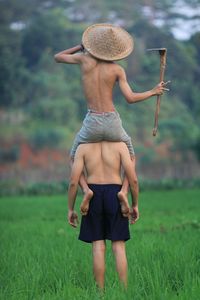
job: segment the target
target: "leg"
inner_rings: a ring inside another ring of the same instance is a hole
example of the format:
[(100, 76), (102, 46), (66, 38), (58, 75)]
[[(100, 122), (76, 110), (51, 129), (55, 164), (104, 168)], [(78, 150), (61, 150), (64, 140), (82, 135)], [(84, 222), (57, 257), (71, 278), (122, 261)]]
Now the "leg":
[[(118, 197), (120, 201), (121, 208), (122, 214), (124, 217), (128, 217), (130, 212), (130, 209), (128, 201), (128, 197), (127, 197), (129, 189), (129, 183), (127, 178), (125, 174), (123, 181), (123, 184), (121, 189), (119, 193), (118, 192)], [(135, 168), (135, 156), (131, 156), (131, 160), (133, 164), (133, 168)]]
[[(123, 216), (125, 217), (129, 217), (130, 211), (130, 209), (128, 201), (128, 197), (127, 197), (129, 189), (129, 183), (127, 178), (125, 174), (124, 178), (123, 183), (121, 190), (118, 194), (118, 197), (120, 201), (121, 207), (121, 211)], [(133, 162), (133, 168), (135, 168), (135, 154), (131, 139), (126, 132), (122, 126), (120, 121), (118, 130), (120, 134), (120, 141), (122, 141), (126, 144), (130, 154), (132, 162)]]
[(120, 281), (121, 281), (125, 288), (127, 288), (127, 262), (125, 246), (125, 242), (123, 241), (116, 241), (112, 242), (112, 249), (115, 257), (116, 267), (119, 277)]
[[(91, 199), (93, 196), (93, 192), (88, 186), (84, 173), (83, 172), (80, 178), (79, 183), (79, 184), (84, 194), (84, 196), (80, 206), (80, 210), (82, 215), (87, 215), (89, 208), (89, 203)], [(71, 156), (71, 160), (70, 164), (72, 167), (73, 162), (73, 158)]]
[(89, 188), (87, 183), (86, 180), (84, 173), (83, 172), (80, 178), (79, 183), (79, 184), (84, 194), (83, 200), (82, 201), (80, 207), (81, 214), (85, 216), (86, 215), (87, 215), (89, 208), (89, 203), (91, 199), (93, 196), (93, 191)]
[[(101, 135), (101, 125), (100, 127), (95, 124), (97, 124), (95, 115), (90, 112), (88, 112), (83, 122), (83, 125), (80, 130), (77, 134), (74, 141), (71, 151), (71, 162), (73, 162), (73, 159), (75, 155), (77, 149), (80, 144), (84, 143), (97, 142), (101, 140), (102, 140)], [(93, 195), (93, 193), (91, 189), (89, 189), (84, 173), (83, 172), (80, 178), (79, 183), (79, 184), (84, 194), (83, 200), (81, 204), (80, 209), (82, 215), (87, 215), (89, 207), (89, 203)], [(103, 122), (103, 118), (102, 121), (100, 122)]]
[(95, 241), (92, 243), (93, 259), (93, 269), (95, 280), (98, 286), (102, 291), (104, 287), (104, 283), (105, 265), (105, 251), (106, 247), (105, 242), (104, 240), (97, 240), (99, 241)]

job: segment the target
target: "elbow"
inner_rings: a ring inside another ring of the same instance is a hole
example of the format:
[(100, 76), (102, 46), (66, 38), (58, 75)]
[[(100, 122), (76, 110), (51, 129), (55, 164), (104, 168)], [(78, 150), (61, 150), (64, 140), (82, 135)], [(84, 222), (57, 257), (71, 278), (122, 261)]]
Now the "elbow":
[(127, 97), (126, 98), (126, 102), (130, 104), (131, 103), (132, 103), (131, 99)]
[(131, 103), (135, 102), (133, 96), (132, 95), (128, 95), (127, 97), (126, 95), (126, 99), (127, 103), (131, 104)]

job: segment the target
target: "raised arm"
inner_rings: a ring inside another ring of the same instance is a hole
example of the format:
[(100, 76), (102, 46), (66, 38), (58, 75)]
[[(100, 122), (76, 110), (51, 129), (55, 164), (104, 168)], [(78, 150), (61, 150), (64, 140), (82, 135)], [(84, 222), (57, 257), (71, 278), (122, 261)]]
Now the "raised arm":
[(151, 90), (140, 93), (137, 93), (132, 90), (127, 81), (126, 74), (123, 68), (121, 67), (119, 67), (118, 72), (118, 76), (119, 86), (122, 93), (126, 99), (127, 102), (129, 103), (133, 103), (141, 101), (148, 99), (153, 96), (161, 94), (163, 94), (164, 91), (168, 91), (169, 90), (165, 88), (166, 84), (167, 83), (161, 82), (155, 87)]
[(83, 54), (81, 53), (76, 53), (84, 50), (83, 46), (81, 44), (71, 48), (67, 49), (58, 53), (54, 55), (55, 61), (58, 63), (75, 64), (80, 64), (82, 61)]
[(78, 183), (84, 167), (84, 157), (81, 149), (80, 147), (82, 146), (79, 146), (76, 152), (73, 165), (72, 166), (71, 174), (70, 179), (68, 190), (68, 220), (69, 224), (75, 227), (77, 226), (76, 222), (78, 219), (77, 215), (74, 211), (74, 207), (77, 193), (78, 187)]

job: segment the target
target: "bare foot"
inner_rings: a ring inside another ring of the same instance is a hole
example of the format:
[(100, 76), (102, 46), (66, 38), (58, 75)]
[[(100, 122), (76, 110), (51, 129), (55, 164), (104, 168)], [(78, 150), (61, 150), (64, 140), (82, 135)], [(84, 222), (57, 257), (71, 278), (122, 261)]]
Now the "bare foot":
[(123, 217), (129, 217), (130, 211), (130, 209), (128, 201), (126, 194), (121, 191), (119, 192), (118, 193), (118, 197), (120, 202), (121, 208), (121, 210)]
[(89, 208), (89, 203), (91, 199), (93, 196), (93, 192), (92, 190), (88, 188), (88, 189), (84, 194), (84, 196), (82, 202), (80, 206), (80, 211), (83, 216), (86, 216), (88, 212)]

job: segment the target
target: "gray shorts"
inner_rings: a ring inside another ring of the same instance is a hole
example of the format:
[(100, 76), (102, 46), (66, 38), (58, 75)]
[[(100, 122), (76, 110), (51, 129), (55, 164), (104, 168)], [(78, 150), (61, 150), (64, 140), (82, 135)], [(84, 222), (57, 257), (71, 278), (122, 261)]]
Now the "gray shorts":
[(122, 142), (126, 143), (129, 150), (130, 155), (133, 156), (135, 155), (131, 139), (126, 132), (122, 126), (122, 122), (119, 115), (118, 111), (100, 113), (90, 110), (89, 109), (83, 122), (83, 126), (77, 134), (74, 141), (70, 154), (73, 159), (76, 151), (79, 144), (90, 143), (100, 142), (101, 141)]

